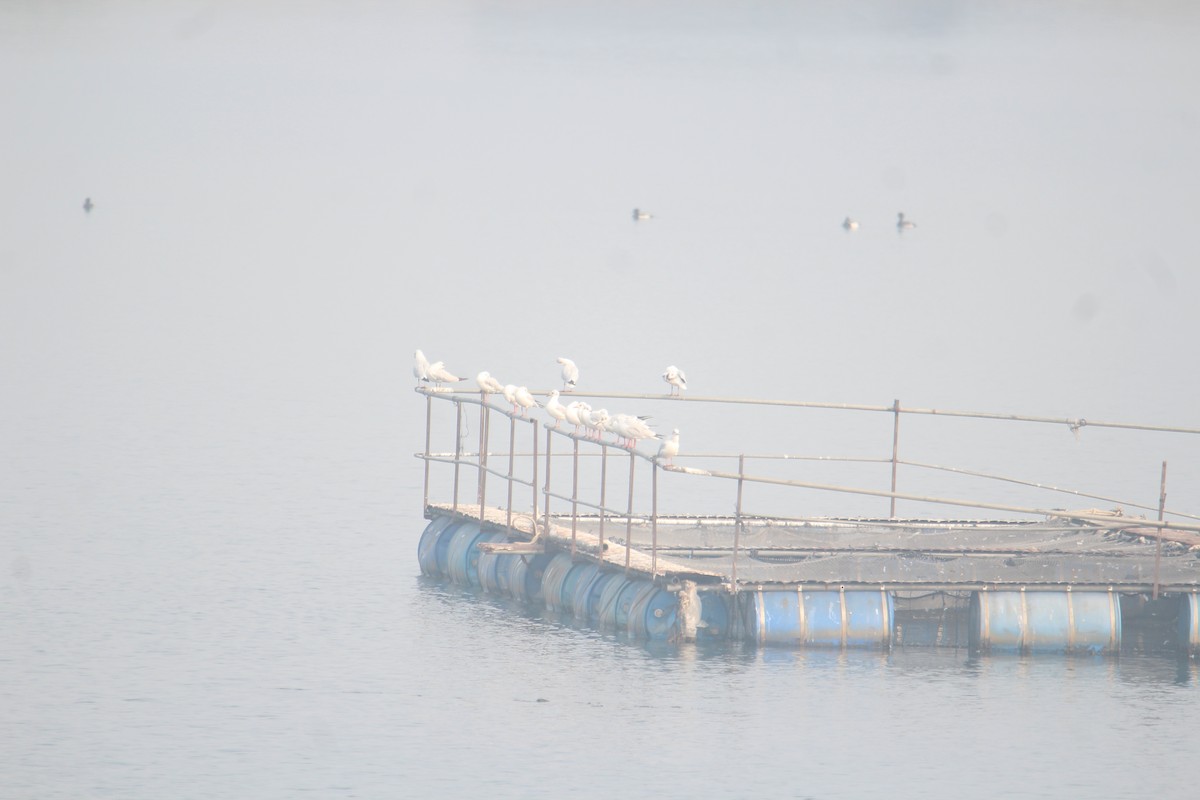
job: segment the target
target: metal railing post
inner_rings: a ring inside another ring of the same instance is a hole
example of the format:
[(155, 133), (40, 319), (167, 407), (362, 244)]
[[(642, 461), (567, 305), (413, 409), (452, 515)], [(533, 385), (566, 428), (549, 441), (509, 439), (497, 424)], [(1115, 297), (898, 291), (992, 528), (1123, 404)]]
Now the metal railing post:
[(607, 454), (607, 445), (601, 443), (601, 476), (600, 499), (599, 538), (599, 556), (601, 561), (604, 561), (605, 542), (604, 542), (606, 510), (606, 488)]
[(896, 515), (896, 500), (895, 495), (897, 484), (898, 452), (899, 421), (900, 419), (900, 404), (898, 399), (895, 399), (893, 405), (894, 424), (893, 429), (893, 444), (891, 464), (891, 486), (890, 490), (893, 496), (890, 499), (890, 506), (889, 519), (895, 519)]
[(510, 417), (510, 430), (509, 453), (507, 481), (508, 487), (506, 510), (506, 527), (510, 530), (512, 526), (513, 480), (515, 452), (516, 417)]
[(534, 521), (534, 535), (537, 535), (536, 519), (538, 507), (538, 500), (537, 496), (538, 486), (538, 423), (535, 421), (531, 421), (532, 429), (532, 463), (531, 496), (532, 500), (531, 511), (532, 517)]
[[(548, 428), (546, 432), (546, 461), (544, 499), (544, 515), (546, 522), (547, 530), (550, 524), (551, 475), (552, 453), (552, 431)], [(535, 513), (536, 511), (536, 501), (535, 503)]]
[(485, 502), (487, 466), (487, 453), (490, 437), (488, 429), (489, 419), (487, 403), (481, 402), (480, 411), (480, 438), (478, 459), (478, 499), (480, 520), (482, 520)]
[(626, 519), (626, 548), (624, 568), (627, 574), (630, 568), (630, 558), (632, 547), (631, 535), (634, 489), (635, 461), (635, 453), (631, 450), (630, 455), (629, 478), (628, 505)]
[(426, 428), (424, 461), (423, 513), (425, 513), (429, 507), (430, 459), (431, 434), (432, 424), (432, 396), (426, 395), (427, 406), (426, 411)]
[(578, 438), (574, 439), (573, 458), (572, 506), (571, 541), (570, 557), (573, 561), (576, 556), (576, 550), (578, 494), (578, 487), (579, 443)]
[(658, 516), (657, 512), (658, 504), (658, 480), (659, 466), (655, 461), (652, 468), (652, 579), (657, 576), (657, 528)]
[(456, 399), (454, 399), (456, 410), (456, 422), (454, 483), (452, 511), (457, 512), (459, 501), (460, 472), (462, 451), (462, 404)]
[[(1160, 571), (1161, 556), (1162, 552), (1163, 531), (1160, 527), (1156, 532), (1157, 536), (1152, 600), (1157, 600), (1159, 595)], [(1158, 515), (1158, 521), (1163, 522), (1166, 499), (1166, 485), (1167, 463), (1164, 459), (1162, 466)]]
[(740, 543), (740, 534), (742, 526), (742, 509), (744, 478), (744, 454), (740, 454), (739, 459), (735, 524), (733, 555), (731, 573), (731, 582), (736, 597), (737, 589), (737, 567)]

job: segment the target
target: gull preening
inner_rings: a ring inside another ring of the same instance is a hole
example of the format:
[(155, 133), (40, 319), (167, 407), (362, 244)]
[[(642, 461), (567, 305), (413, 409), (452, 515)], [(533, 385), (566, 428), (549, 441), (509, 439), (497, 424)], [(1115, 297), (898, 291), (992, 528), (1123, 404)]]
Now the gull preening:
[(674, 429), (671, 437), (663, 441), (659, 448), (657, 459), (665, 465), (673, 465), (673, 458), (679, 454), (679, 447), (680, 433), (679, 429)]
[(842, 224), (843, 229), (848, 232), (857, 231), (860, 226), (858, 222), (849, 217), (846, 217)]
[(463, 379), (452, 374), (446, 370), (442, 361), (438, 361), (428, 365), (428, 379), (433, 381), (438, 387), (443, 383), (460, 381)]
[(554, 418), (555, 422), (552, 427), (557, 429), (561, 421), (567, 418), (566, 408), (559, 400), (560, 390), (552, 390), (545, 404), (545, 409), (548, 415)]
[(571, 391), (576, 387), (579, 376), (579, 370), (575, 363), (570, 358), (560, 357), (556, 360), (562, 367), (562, 378), (564, 382), (564, 387), (563, 391)]
[(680, 395), (682, 390), (686, 390), (686, 378), (683, 372), (676, 366), (670, 364), (662, 375), (662, 379), (670, 385), (670, 395), (675, 396)]
[(429, 369), (430, 365), (428, 361), (421, 350), (417, 349), (414, 355), (414, 364), (413, 373), (417, 380), (419, 386), (421, 382), (429, 382)]
[(916, 223), (905, 218), (904, 212), (898, 212), (898, 216), (896, 225), (899, 232), (902, 232), (916, 228)]
[(503, 393), (503, 385), (486, 371), (481, 371), (475, 378), (482, 395)]
[(413, 374), (417, 379), (419, 387), (421, 382), (432, 382), (439, 386), (443, 383), (450, 382), (456, 382), (463, 380), (445, 369), (444, 362), (440, 361), (430, 363), (419, 348), (414, 354), (414, 363)]

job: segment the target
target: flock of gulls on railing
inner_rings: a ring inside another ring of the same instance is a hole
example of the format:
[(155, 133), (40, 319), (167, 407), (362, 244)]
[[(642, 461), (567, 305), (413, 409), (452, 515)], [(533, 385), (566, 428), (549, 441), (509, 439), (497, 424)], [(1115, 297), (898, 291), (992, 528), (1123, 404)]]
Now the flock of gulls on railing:
[[(546, 427), (556, 429), (565, 421), (574, 426), (575, 435), (603, 444), (605, 434), (612, 434), (616, 440), (606, 443), (630, 450), (634, 450), (640, 440), (661, 439), (656, 461), (669, 467), (679, 452), (680, 431), (675, 428), (669, 438), (655, 432), (647, 422), (649, 417), (619, 413), (611, 414), (605, 408), (595, 409), (585, 401), (575, 401), (565, 404), (560, 399), (562, 393), (574, 391), (579, 379), (579, 369), (571, 359), (560, 357), (556, 362), (561, 365), (562, 389), (551, 391), (545, 403), (539, 403), (528, 387), (502, 383), (486, 371), (480, 371), (474, 379), (485, 402), (489, 395), (501, 395), (512, 407), (511, 413), (527, 419), (531, 408), (542, 408), (554, 422)], [(413, 372), (419, 388), (423, 383), (432, 383), (436, 387), (465, 380), (448, 371), (442, 361), (429, 362), (421, 350), (416, 350)], [(660, 377), (670, 386), (669, 396), (679, 396), (687, 388), (685, 373), (671, 364)]]

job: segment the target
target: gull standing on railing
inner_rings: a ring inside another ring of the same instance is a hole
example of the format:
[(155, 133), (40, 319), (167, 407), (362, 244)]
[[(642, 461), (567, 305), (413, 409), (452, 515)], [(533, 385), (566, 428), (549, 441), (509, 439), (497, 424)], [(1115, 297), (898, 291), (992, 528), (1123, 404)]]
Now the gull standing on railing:
[(682, 390), (686, 390), (686, 378), (683, 372), (677, 366), (669, 365), (661, 378), (671, 386), (670, 393), (673, 396), (680, 395)]
[(528, 409), (535, 407), (540, 407), (540, 405), (532, 395), (529, 389), (524, 386), (519, 386), (515, 392), (515, 397), (516, 405), (520, 406), (521, 410), (521, 416), (528, 419)]
[(575, 363), (570, 358), (560, 357), (556, 360), (562, 367), (562, 378), (564, 382), (564, 386), (563, 391), (567, 392), (572, 390), (576, 387), (579, 376), (579, 370)]
[(439, 386), (443, 383), (452, 382), (458, 382), (463, 379), (456, 376), (446, 370), (442, 361), (438, 361), (429, 365), (428, 370), (428, 378)]
[(559, 398), (560, 394), (559, 390), (553, 390), (550, 394), (546, 402), (545, 407), (546, 413), (555, 420), (553, 428), (557, 429), (561, 421), (567, 418), (566, 407), (560, 402)]
[(482, 395), (493, 394), (498, 394), (503, 392), (503, 385), (486, 371), (482, 371), (476, 376), (476, 380)]
[(518, 387), (511, 384), (503, 386), (502, 393), (504, 397), (512, 406), (512, 413), (518, 413), (518, 406), (516, 396), (516, 394)]
[(666, 465), (673, 465), (673, 458), (679, 454), (680, 429), (674, 429), (671, 437), (663, 441), (658, 452), (657, 460)]

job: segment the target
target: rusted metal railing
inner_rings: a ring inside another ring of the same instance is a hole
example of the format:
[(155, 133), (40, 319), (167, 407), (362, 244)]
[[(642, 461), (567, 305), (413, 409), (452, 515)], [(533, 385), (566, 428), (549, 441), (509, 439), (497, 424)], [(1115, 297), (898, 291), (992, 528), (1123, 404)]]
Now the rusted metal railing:
[[(544, 452), (538, 453), (539, 421), (490, 404), (487, 397), (472, 393), (422, 390), (426, 397), (426, 431), (424, 452), (416, 454), (424, 460), (423, 500), (427, 509), (431, 502), (431, 464), (453, 464), (452, 511), (459, 512), (461, 467), (477, 469), (477, 501), (481, 517), (487, 502), (487, 478), (490, 474), (506, 481), (505, 524), (511, 530), (515, 513), (525, 514), (515, 499), (516, 486), (528, 486), (534, 537), (539, 533), (539, 502), (542, 529), (550, 529), (554, 518), (552, 502), (569, 505), (571, 556), (576, 558), (581, 508), (597, 514), (599, 530), (599, 553), (604, 556), (607, 520), (625, 518), (625, 570), (629, 571), (634, 519), (649, 520), (651, 572), (657, 575), (659, 558), (660, 471), (736, 482), (736, 498), (733, 540), (732, 585), (736, 587), (742, 534), (746, 518), (745, 493), (746, 483), (885, 498), (889, 501), (889, 519), (895, 521), (897, 500), (1043, 517), (1086, 520), (1114, 528), (1136, 528), (1158, 538), (1153, 591), (1157, 597), (1163, 531), (1200, 532), (1200, 525), (1164, 519), (1166, 515), (1200, 521), (1200, 516), (1166, 509), (1166, 461), (1162, 465), (1157, 521), (959, 498), (921, 495), (898, 490), (899, 467), (943, 471), (1122, 504), (1136, 509), (1155, 510), (1153, 506), (967, 469), (900, 459), (900, 415), (915, 414), (1069, 425), (1074, 432), (1085, 426), (1200, 435), (1200, 429), (985, 413), (906, 408), (897, 399), (889, 406), (876, 406), (721, 398), (674, 398), (686, 402), (736, 403), (810, 409), (831, 409), (891, 413), (892, 417), (891, 458), (804, 456), (781, 454), (753, 454), (691, 453), (691, 458), (711, 462), (737, 457), (737, 471), (692, 468), (658, 463), (654, 455), (547, 425)], [(890, 464), (889, 489), (831, 484), (747, 473), (746, 462), (770, 459)], [(609, 448), (620, 447), (629, 453), (626, 506), (622, 509), (608, 508)], [(454, 453), (433, 452), (434, 398), (452, 402), (455, 407)], [(555, 491), (553, 463), (569, 455), (552, 447), (555, 435), (571, 439), (571, 487), (569, 493)], [(464, 405), (479, 404), (478, 453), (464, 451)], [(510, 417), (507, 454), (490, 453), (492, 414)], [(637, 514), (637, 459), (649, 461), (649, 514)], [(582, 460), (599, 457), (598, 502), (592, 502), (597, 486), (580, 487)], [(588, 394), (579, 396), (664, 400), (662, 395)], [(489, 464), (489, 455), (508, 455), (505, 469), (495, 469)], [(517, 465), (529, 460), (531, 479), (523, 477)], [(518, 422), (530, 424), (527, 450)], [(581, 452), (581, 444), (597, 446), (597, 452)], [(544, 464), (544, 481), (539, 485), (539, 464)]]

